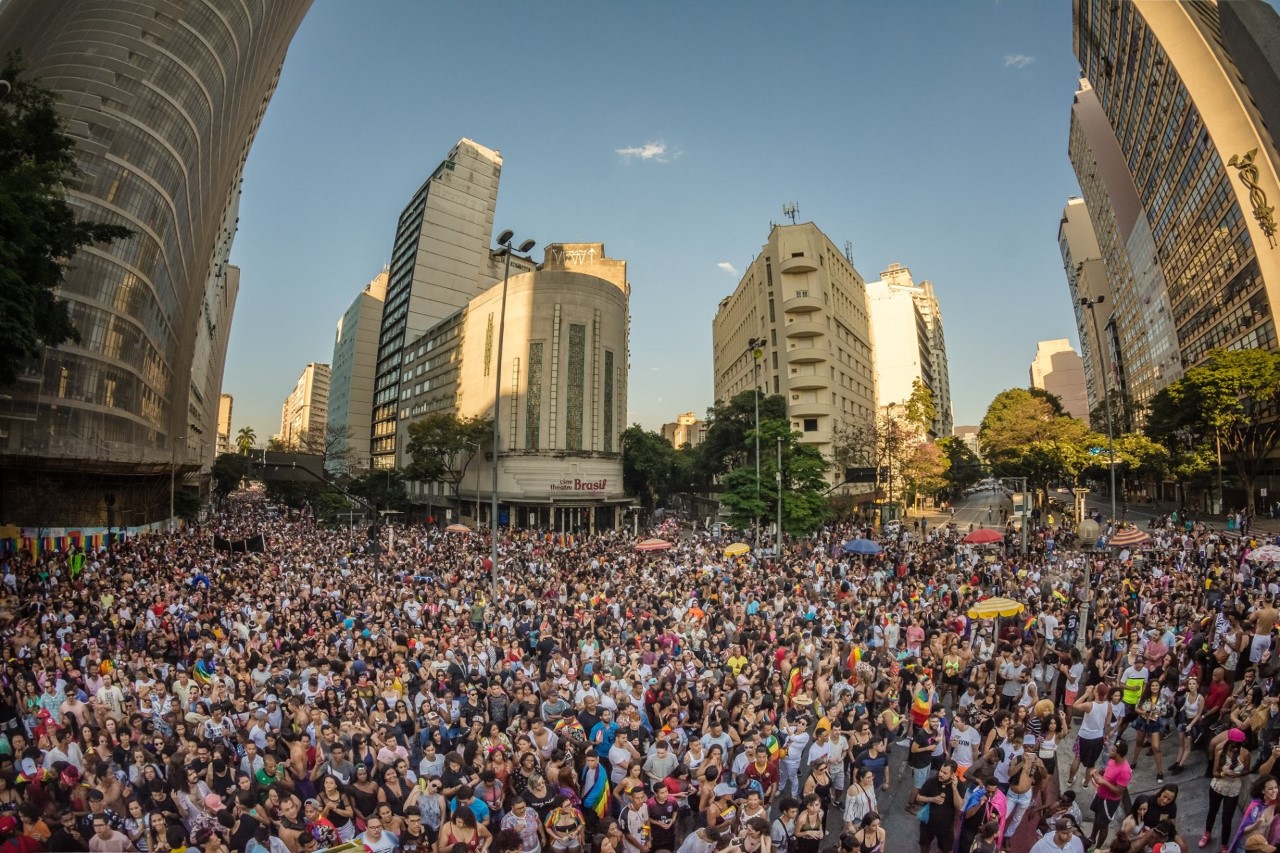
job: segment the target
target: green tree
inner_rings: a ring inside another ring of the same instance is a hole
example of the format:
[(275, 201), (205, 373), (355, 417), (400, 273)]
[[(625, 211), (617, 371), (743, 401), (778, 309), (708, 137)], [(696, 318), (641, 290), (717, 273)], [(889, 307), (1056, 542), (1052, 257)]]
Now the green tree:
[(1062, 477), (1075, 483), (1092, 462), (1087, 448), (1089, 432), (1087, 424), (1063, 414), (1056, 396), (1034, 389), (1015, 388), (1000, 393), (993, 400), (980, 426), (979, 441), (984, 458), (997, 475), (1027, 477), (1029, 488), (1041, 490), (1047, 502), (1049, 484)]
[(125, 227), (77, 219), (65, 196), (66, 186), (78, 173), (75, 146), (56, 112), (54, 94), (26, 77), (16, 56), (10, 56), (0, 74), (13, 88), (0, 105), (0, 384), (10, 383), (45, 346), (55, 347), (67, 341), (79, 341), (79, 334), (69, 317), (67, 303), (55, 296), (66, 272), (81, 247), (127, 238), (133, 233)]
[(926, 441), (917, 441), (905, 461), (903, 468), (903, 476), (908, 486), (908, 500), (914, 501), (915, 495), (934, 496), (947, 485), (946, 475), (950, 462), (948, 455), (937, 443)]
[(680, 473), (686, 469), (685, 463), (693, 457), (687, 454), (683, 456), (661, 435), (656, 432), (646, 430), (637, 423), (625, 430), (622, 437), (623, 447), (622, 459), (624, 488), (627, 493), (638, 498), (645, 509), (653, 510), (670, 494)]
[(918, 378), (912, 381), (912, 391), (908, 399), (905, 403), (903, 416), (908, 424), (916, 428), (919, 433), (924, 434), (932, 433), (933, 425), (937, 415), (937, 411), (932, 391)]
[(253, 428), (249, 426), (244, 426), (238, 432), (236, 442), (237, 447), (240, 453), (246, 455), (256, 445), (257, 437)]
[(374, 509), (380, 511), (387, 510), (404, 512), (409, 508), (406, 485), (406, 477), (394, 470), (366, 470), (342, 480), (345, 491), (362, 500)]
[(492, 446), (493, 421), (490, 416), (461, 417), (451, 412), (435, 412), (409, 423), (406, 451), (412, 461), (403, 471), (406, 479), (421, 482), (443, 482), (449, 484), (455, 496), (469, 466), (481, 447)]
[[(828, 485), (824, 477), (828, 464), (816, 447), (801, 441), (802, 434), (790, 430), (785, 420), (771, 419), (761, 421), (761, 473), (758, 493), (754, 462), (734, 468), (721, 480), (724, 488), (720, 501), (729, 509), (731, 524), (749, 529), (757, 519), (770, 519), (776, 516), (778, 472), (777, 455), (778, 439), (782, 440), (782, 524), (784, 531), (792, 535), (810, 534), (825, 521), (831, 509), (825, 497)], [(754, 443), (754, 431), (747, 436)]]
[(1249, 350), (1214, 350), (1203, 363), (1192, 368), (1152, 398), (1147, 429), (1150, 436), (1166, 442), (1176, 439), (1186, 446), (1211, 445), (1214, 453), (1230, 463), (1245, 490), (1248, 512), (1254, 512), (1257, 471), (1280, 439), (1280, 422), (1275, 415), (1280, 401), (1280, 353), (1249, 348)]
[[(726, 403), (718, 402), (707, 411), (704, 439), (698, 450), (698, 475), (702, 483), (709, 483), (715, 478), (747, 462), (751, 462), (754, 478), (754, 441), (748, 441), (748, 436), (754, 436), (755, 422), (755, 391), (743, 391)], [(780, 395), (761, 395), (759, 401), (759, 415), (761, 424), (769, 420), (787, 421), (786, 400)], [(761, 454), (766, 456), (766, 448), (761, 444)]]
[(217, 456), (211, 468), (211, 476), (213, 480), (215, 491), (219, 499), (223, 499), (237, 488), (248, 472), (249, 461), (245, 455), (241, 454), (224, 453)]
[(947, 457), (947, 468), (944, 476), (948, 486), (952, 491), (958, 493), (982, 479), (981, 461), (973, 451), (959, 438), (951, 436), (937, 440), (936, 444)]

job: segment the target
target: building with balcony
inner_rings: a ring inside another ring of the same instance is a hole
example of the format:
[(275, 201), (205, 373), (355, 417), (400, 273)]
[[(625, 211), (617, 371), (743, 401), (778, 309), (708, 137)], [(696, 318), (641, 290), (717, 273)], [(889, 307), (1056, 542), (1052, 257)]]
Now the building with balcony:
[(1038, 342), (1036, 353), (1029, 367), (1030, 387), (1045, 390), (1057, 396), (1063, 408), (1068, 415), (1088, 422), (1090, 409), (1085, 384), (1083, 361), (1067, 339)]
[[(789, 225), (774, 225), (762, 250), (746, 270), (733, 293), (721, 301), (712, 323), (715, 400), (727, 401), (739, 393), (759, 387), (763, 393), (784, 395), (792, 428), (830, 458), (834, 434), (843, 423), (868, 425), (876, 418), (874, 351), (865, 282), (848, 258), (812, 222)], [(754, 337), (765, 340), (763, 356), (757, 364), (748, 345)], [(836, 483), (841, 475), (833, 470), (829, 474)]]
[[(501, 317), (503, 257), (495, 253), (490, 270), (499, 274), (497, 282), (404, 347), (398, 415), (398, 468), (408, 465), (408, 426), (427, 413), (446, 411), (466, 417), (493, 415), (495, 384), (500, 379), (498, 480), (499, 524), (577, 532), (621, 527), (623, 509), (630, 504), (622, 485), (621, 435), (626, 425), (630, 288), (624, 261), (607, 257), (602, 243), (562, 243), (548, 245), (538, 266), (514, 258), (507, 286), (505, 320)], [(409, 483), (409, 498), (435, 516), (457, 513), (471, 523), (490, 524), (493, 457), (487, 442), (472, 453), (456, 497), (446, 483)], [(500, 350), (501, 376), (496, 374)]]
[[(1276, 329), (1271, 307), (1280, 296), (1280, 257), (1272, 208), (1280, 194), (1274, 141), (1260, 106), (1274, 107), (1275, 46), (1280, 39), (1280, 19), (1259, 0), (1235, 0), (1231, 3), (1091, 0), (1073, 0), (1073, 48), (1085, 76), (1074, 103), (1069, 149), (1115, 296), (1105, 321), (1112, 334), (1120, 390), (1139, 404), (1217, 348), (1276, 348)], [(1254, 23), (1238, 27), (1242, 14)]]
[(333, 427), (332, 446), (326, 460), (326, 466), (332, 473), (371, 468), (370, 441), (378, 345), (384, 302), (389, 274), (385, 269), (358, 294), (337, 324), (333, 350), (326, 422)]
[(371, 460), (374, 468), (394, 468), (397, 452), (397, 424), (402, 385), (402, 357), (407, 345), (468, 305), (471, 300), (493, 284), (490, 246), (502, 161), (500, 153), (465, 138), (459, 141), (416, 192), (399, 217), (393, 245), (378, 343), (371, 434)]
[(953, 427), (949, 386), (949, 376), (940, 309), (930, 281), (914, 283), (908, 268), (893, 262), (878, 280), (866, 283), (867, 300), (871, 325), (871, 336), (875, 342), (874, 355), (877, 409), (902, 406), (910, 399), (917, 381), (931, 392), (937, 414), (928, 432), (933, 439), (950, 435)]
[(37, 525), (105, 525), (111, 506), (114, 523), (134, 525), (157, 521), (168, 515), (170, 473), (175, 464), (183, 479), (213, 457), (222, 367), (239, 276), (225, 263), (235, 225), (235, 206), (245, 159), (274, 89), (289, 44), (312, 0), (244, 0), (232, 4), (203, 0), (94, 0), (90, 2), (10, 1), (0, 4), (0, 55), (21, 48), (28, 73), (55, 92), (58, 112), (75, 142), (79, 173), (67, 186), (67, 198), (77, 217), (126, 226), (134, 236), (109, 245), (84, 247), (70, 265), (60, 290), (81, 339), (44, 352), (13, 387), (4, 389), (0, 417), (0, 521)]
[(282, 407), (281, 428), (278, 439), (283, 449), (322, 454), (325, 450), (327, 417), (331, 373), (330, 365), (312, 362), (305, 367), (293, 389), (287, 397)]
[(705, 438), (706, 424), (692, 412), (688, 412), (677, 416), (674, 422), (662, 424), (661, 433), (664, 439), (677, 449), (687, 446), (692, 448), (700, 445)]

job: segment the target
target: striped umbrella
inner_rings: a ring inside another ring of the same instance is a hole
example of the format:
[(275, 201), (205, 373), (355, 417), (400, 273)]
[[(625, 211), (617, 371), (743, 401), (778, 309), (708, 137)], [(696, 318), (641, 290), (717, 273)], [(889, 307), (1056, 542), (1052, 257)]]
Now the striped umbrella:
[(751, 547), (745, 543), (733, 543), (725, 548), (724, 552), (724, 556), (730, 558), (744, 555), (750, 553)]
[(647, 552), (652, 551), (660, 551), (667, 550), (673, 547), (672, 543), (665, 540), (655, 538), (651, 538), (642, 541), (635, 546), (635, 550)]
[(1151, 538), (1149, 534), (1136, 528), (1124, 528), (1113, 535), (1107, 544), (1112, 547), (1123, 548), (1129, 548), (1149, 542)]

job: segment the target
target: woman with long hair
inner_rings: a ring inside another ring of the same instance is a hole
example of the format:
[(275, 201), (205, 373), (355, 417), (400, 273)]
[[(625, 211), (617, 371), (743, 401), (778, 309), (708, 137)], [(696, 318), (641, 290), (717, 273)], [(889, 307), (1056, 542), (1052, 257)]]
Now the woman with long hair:
[(1200, 848), (1207, 846), (1211, 838), (1215, 820), (1221, 813), (1221, 830), (1220, 837), (1223, 849), (1228, 846), (1230, 839), (1230, 830), (1238, 806), (1244, 778), (1250, 772), (1249, 756), (1242, 739), (1230, 741), (1212, 757), (1212, 775), (1209, 785), (1209, 803), (1204, 832), (1199, 843)]
[[(1262, 776), (1254, 782), (1250, 792), (1251, 800), (1245, 810), (1228, 847), (1229, 853), (1243, 853), (1248, 848), (1267, 849), (1270, 845), (1268, 834), (1275, 815), (1277, 798), (1280, 794), (1280, 783), (1273, 776)], [(1258, 837), (1263, 845), (1250, 845), (1249, 838)]]

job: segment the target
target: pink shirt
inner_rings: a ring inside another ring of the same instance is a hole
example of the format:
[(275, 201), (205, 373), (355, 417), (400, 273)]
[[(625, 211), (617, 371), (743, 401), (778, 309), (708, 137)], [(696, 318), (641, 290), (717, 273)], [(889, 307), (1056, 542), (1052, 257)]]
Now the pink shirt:
[(924, 641), (925, 632), (919, 625), (912, 625), (906, 628), (906, 641), (909, 648), (919, 649)]
[[(1128, 785), (1132, 778), (1133, 772), (1127, 761), (1122, 760), (1109, 760), (1103, 774), (1103, 778), (1118, 788), (1123, 789)], [(1097, 795), (1102, 799), (1110, 801), (1117, 801), (1121, 799), (1121, 794), (1112, 792), (1105, 787), (1100, 785), (1097, 790)]]

